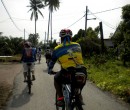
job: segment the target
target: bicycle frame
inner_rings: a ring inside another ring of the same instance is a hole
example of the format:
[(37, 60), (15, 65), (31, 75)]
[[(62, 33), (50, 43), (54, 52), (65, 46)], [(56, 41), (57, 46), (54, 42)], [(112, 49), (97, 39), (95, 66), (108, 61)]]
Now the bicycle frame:
[(40, 64), (41, 58), (41, 53), (37, 53), (37, 58)]
[(65, 106), (66, 110), (70, 110), (71, 106), (71, 99), (70, 101), (71, 97), (71, 85), (69, 84), (63, 84), (62, 87), (63, 94), (65, 103)]
[(49, 67), (49, 62), (50, 64), (51, 59), (46, 59), (47, 63), (47, 67)]
[[(80, 94), (81, 92), (79, 88), (75, 88), (72, 83), (68, 84), (62, 84), (62, 90), (64, 98), (65, 105), (62, 107), (62, 110), (83, 110), (82, 105), (83, 104), (79, 103), (79, 99), (76, 95)], [(59, 107), (57, 107), (57, 110), (59, 110)]]

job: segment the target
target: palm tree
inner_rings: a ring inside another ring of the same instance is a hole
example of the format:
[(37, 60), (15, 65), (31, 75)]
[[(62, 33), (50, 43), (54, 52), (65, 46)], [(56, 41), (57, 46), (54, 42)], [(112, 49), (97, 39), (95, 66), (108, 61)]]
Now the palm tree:
[[(54, 10), (57, 10), (59, 8), (59, 4), (60, 4), (59, 0), (43, 0), (47, 6), (49, 6), (49, 19), (48, 19), (48, 34), (47, 34), (47, 43), (48, 43), (48, 39), (49, 39), (49, 23), (51, 25), (51, 42), (52, 42), (52, 13)], [(51, 23), (51, 24), (50, 23)]]
[[(35, 38), (36, 36), (36, 22), (38, 19), (38, 13), (40, 13), (40, 14), (43, 18), (43, 15), (41, 11), (40, 10), (41, 8), (45, 8), (44, 7), (43, 3), (39, 0), (30, 0), (30, 5), (26, 7), (30, 7), (30, 10), (27, 12), (32, 11), (30, 19), (32, 20), (34, 16), (35, 22)], [(35, 43), (34, 44), (35, 46)]]

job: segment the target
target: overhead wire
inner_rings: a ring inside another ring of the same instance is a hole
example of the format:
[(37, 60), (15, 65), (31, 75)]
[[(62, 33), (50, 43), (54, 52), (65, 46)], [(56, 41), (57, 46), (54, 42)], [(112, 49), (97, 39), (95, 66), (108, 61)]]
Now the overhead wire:
[(89, 9), (88, 11), (92, 14), (88, 14), (88, 15), (92, 15), (101, 21), (107, 26), (112, 29), (116, 30), (115, 26), (113, 29), (113, 26), (109, 23), (101, 19), (94, 14), (104, 13), (102, 12), (112, 11), (123, 7), (118, 7), (116, 8), (115, 8), (103, 11), (99, 12), (92, 13)]
[[(87, 15), (92, 15), (101, 21), (107, 26), (110, 28), (114, 29), (115, 30), (117, 29), (113, 28), (114, 27), (110, 24), (104, 21), (95, 15), (96, 14), (103, 13), (109, 11), (115, 10), (123, 7), (118, 7), (116, 8), (115, 8), (107, 10), (94, 13), (93, 14), (90, 10), (88, 10), (92, 13)], [(86, 14), (85, 13), (82, 17), (75, 22), (71, 24), (71, 25), (66, 28), (68, 28), (72, 26), (78, 22), (84, 17), (85, 17)], [(57, 34), (58, 32), (54, 33), (52, 34)], [(111, 26), (110, 27), (110, 25), (111, 25)]]
[(94, 14), (89, 10), (89, 13), (90, 11), (92, 15), (97, 19), (98, 19), (104, 23), (104, 24), (110, 28), (115, 30), (115, 28), (113, 28), (113, 26), (107, 22), (101, 19)]
[(1, 0), (2, 3), (9, 17), (16, 28), (20, 31), (22, 31), (22, 30), (18, 28), (18, 27), (15, 23), (12, 18), (5, 5), (3, 1), (4, 0)]
[[(110, 27), (110, 24), (104, 21), (95, 15), (95, 14), (104, 13), (102, 12), (112, 11), (123, 7), (119, 7), (115, 8), (107, 10), (94, 13), (93, 13), (89, 10), (90, 13), (92, 13), (87, 15), (92, 15), (101, 21), (107, 26), (115, 30), (116, 29), (112, 27), (112, 24)], [(18, 28), (18, 27), (12, 18), (5, 5), (3, 1), (1, 0), (2, 3), (9, 17), (14, 25), (18, 30), (24, 32), (22, 30)], [(83, 18), (85, 17), (85, 13), (81, 18), (76, 21), (66, 28), (68, 28), (72, 26), (78, 22)], [(24, 20), (26, 19), (22, 19), (20, 20)], [(41, 0), (39, 1), (43, 2)], [(18, 19), (17, 17), (16, 19)], [(26, 33), (28, 33), (27, 31)], [(55, 32), (54, 34), (56, 34)]]

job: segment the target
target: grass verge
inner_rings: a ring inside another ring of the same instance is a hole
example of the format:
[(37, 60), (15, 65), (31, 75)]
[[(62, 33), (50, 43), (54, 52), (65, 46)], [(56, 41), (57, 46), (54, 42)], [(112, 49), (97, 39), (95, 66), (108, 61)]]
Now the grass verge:
[(6, 103), (11, 93), (12, 86), (6, 82), (1, 82), (0, 85), (0, 109), (4, 108), (6, 105)]
[(112, 60), (104, 61), (104, 62), (97, 65), (97, 62), (95, 65), (95, 60), (91, 59), (93, 60), (88, 60), (86, 61), (86, 65), (88, 69), (88, 74), (89, 72), (88, 76), (89, 80), (93, 81), (97, 86), (103, 90), (108, 91), (109, 91), (117, 96), (123, 100), (129, 103), (130, 103), (130, 66), (124, 67), (126, 66), (123, 66), (122, 62), (117, 60)]

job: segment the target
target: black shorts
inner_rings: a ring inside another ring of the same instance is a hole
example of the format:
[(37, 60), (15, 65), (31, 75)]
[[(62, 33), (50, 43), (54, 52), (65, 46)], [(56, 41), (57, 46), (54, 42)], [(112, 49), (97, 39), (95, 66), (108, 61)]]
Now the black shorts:
[(51, 54), (47, 54), (45, 55), (46, 59), (51, 59), (52, 55), (51, 57)]
[(60, 71), (57, 73), (56, 74), (54, 77), (54, 80), (60, 84), (62, 84), (69, 83), (69, 82), (67, 78), (65, 78), (63, 74), (64, 74), (62, 69), (61, 71)]
[[(67, 84), (67, 83), (70, 83), (70, 79), (69, 79), (70, 78), (69, 75), (67, 75), (67, 78), (65, 74), (68, 72), (66, 70), (63, 69), (63, 70), (60, 71), (54, 76), (54, 79), (58, 84)], [(82, 69), (82, 72), (84, 72), (85, 75), (86, 75), (86, 79), (87, 79), (87, 72), (86, 69), (85, 70)], [(81, 88), (82, 88), (82, 86), (84, 86), (86, 82), (86, 80), (85, 83), (83, 85), (81, 85)], [(78, 70), (81, 71), (81, 70)], [(75, 81), (76, 82), (76, 81)], [(76, 83), (75, 84), (76, 84)]]

